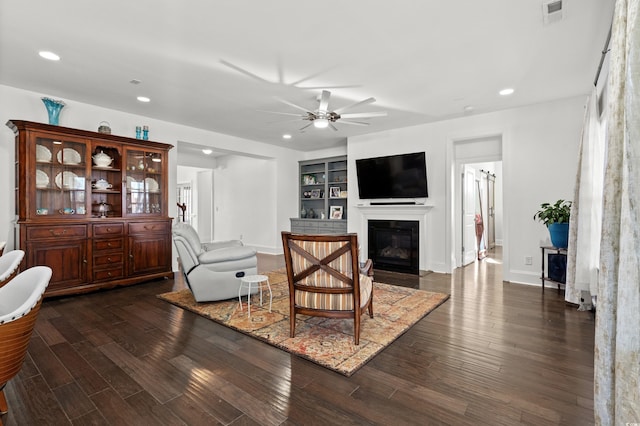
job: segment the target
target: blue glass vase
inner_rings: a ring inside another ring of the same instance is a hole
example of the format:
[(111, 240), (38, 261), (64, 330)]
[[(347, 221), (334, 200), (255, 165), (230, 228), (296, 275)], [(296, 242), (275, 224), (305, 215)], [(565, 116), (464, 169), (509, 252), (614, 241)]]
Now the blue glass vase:
[(49, 124), (54, 125), (59, 125), (59, 118), (60, 112), (65, 105), (64, 102), (48, 98), (42, 98), (43, 103), (44, 103), (48, 113)]

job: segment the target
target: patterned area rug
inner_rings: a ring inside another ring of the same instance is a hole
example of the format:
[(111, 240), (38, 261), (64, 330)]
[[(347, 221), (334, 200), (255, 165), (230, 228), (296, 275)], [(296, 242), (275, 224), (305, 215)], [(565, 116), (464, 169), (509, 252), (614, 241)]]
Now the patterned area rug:
[(264, 341), (272, 345), (309, 360), (346, 376), (350, 376), (421, 319), (449, 298), (447, 294), (430, 292), (374, 282), (373, 320), (366, 314), (362, 316), (360, 343), (357, 347), (353, 341), (353, 319), (331, 319), (297, 315), (296, 334), (294, 338), (289, 338), (289, 305), (287, 275), (279, 272), (268, 273), (273, 296), (271, 313), (269, 310), (269, 300), (268, 291), (263, 291), (263, 305), (260, 306), (259, 295), (253, 295), (251, 301), (251, 318), (247, 314), (247, 302), (245, 296), (241, 310), (237, 299), (210, 303), (196, 303), (189, 289), (157, 295), (159, 298), (241, 332)]

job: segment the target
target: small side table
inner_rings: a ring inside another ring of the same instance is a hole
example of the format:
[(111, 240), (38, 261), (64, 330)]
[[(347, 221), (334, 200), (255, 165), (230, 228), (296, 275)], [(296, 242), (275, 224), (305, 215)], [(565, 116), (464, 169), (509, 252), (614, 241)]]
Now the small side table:
[(547, 254), (556, 254), (564, 256), (566, 260), (567, 250), (563, 248), (559, 248), (552, 246), (541, 246), (542, 256), (542, 269), (541, 273), (542, 287), (542, 293), (544, 293), (545, 287), (545, 282), (548, 281), (556, 284), (558, 289), (558, 293), (560, 293), (560, 286), (566, 284), (563, 282), (557, 281), (549, 277), (548, 272), (548, 264), (546, 269), (545, 266), (545, 258)]
[(262, 307), (263, 300), (262, 295), (265, 285), (269, 292), (269, 312), (271, 312), (272, 304), (272, 293), (269, 282), (268, 276), (264, 275), (248, 275), (240, 278), (241, 282), (239, 288), (238, 298), (241, 312), (243, 310), (242, 305), (242, 291), (245, 287), (247, 289), (248, 317), (251, 317), (250, 308), (251, 290), (253, 285), (257, 285), (259, 289), (260, 300), (260, 304)]

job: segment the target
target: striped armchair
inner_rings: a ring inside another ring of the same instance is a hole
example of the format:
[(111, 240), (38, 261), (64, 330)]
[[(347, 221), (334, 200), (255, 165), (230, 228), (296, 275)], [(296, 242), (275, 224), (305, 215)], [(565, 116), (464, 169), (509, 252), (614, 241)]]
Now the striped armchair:
[(282, 232), (283, 246), (290, 293), (290, 336), (295, 337), (295, 318), (297, 313), (305, 315), (333, 318), (354, 318), (354, 341), (357, 346), (359, 342), (361, 316), (368, 309), (369, 316), (373, 319), (373, 288), (372, 269), (367, 272), (361, 271), (358, 259), (357, 234), (333, 235), (305, 235)]

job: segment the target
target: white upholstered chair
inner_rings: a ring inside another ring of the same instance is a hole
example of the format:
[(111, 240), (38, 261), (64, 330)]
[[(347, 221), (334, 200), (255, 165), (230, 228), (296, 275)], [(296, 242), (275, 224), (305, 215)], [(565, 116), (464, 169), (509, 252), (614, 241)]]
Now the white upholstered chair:
[(21, 250), (14, 250), (6, 253), (0, 256), (0, 287), (4, 286), (8, 282), (18, 273), (19, 268), (20, 264), (24, 258), (25, 252)]
[(19, 372), (25, 359), (30, 340), (42, 301), (42, 297), (51, 278), (52, 270), (45, 266), (35, 266), (20, 273), (0, 289), (0, 414), (6, 413), (9, 409), (4, 393), (4, 388), (7, 382)]

